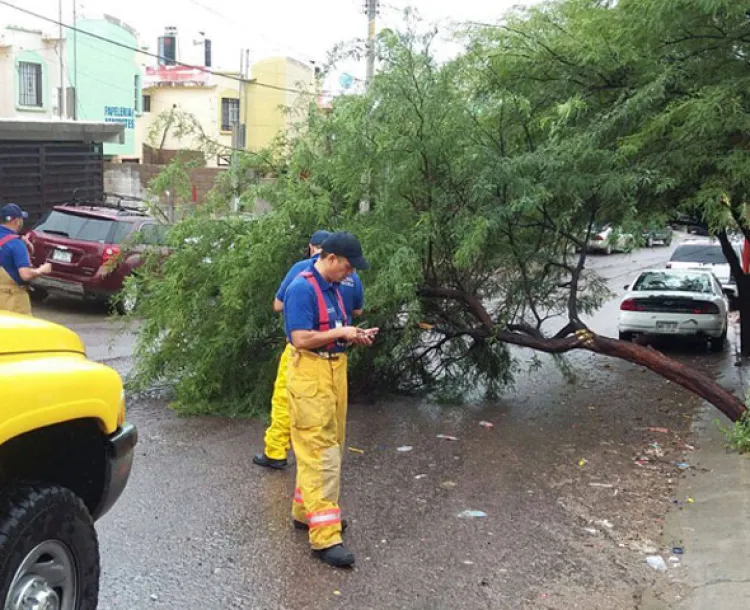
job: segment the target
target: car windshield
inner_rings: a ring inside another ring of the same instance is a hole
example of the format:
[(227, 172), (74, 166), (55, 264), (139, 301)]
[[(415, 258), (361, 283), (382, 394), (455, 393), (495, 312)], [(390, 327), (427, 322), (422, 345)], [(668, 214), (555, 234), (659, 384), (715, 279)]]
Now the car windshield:
[(632, 291), (661, 291), (682, 292), (713, 293), (710, 277), (705, 273), (680, 273), (665, 271), (644, 272), (637, 280), (633, 286)]
[[(122, 240), (124, 231), (114, 229), (123, 229), (115, 225), (122, 225), (126, 223), (118, 223), (114, 220), (103, 218), (62, 212), (54, 209), (40, 223), (35, 229), (37, 231), (81, 241), (105, 243), (118, 243)], [(126, 230), (130, 225), (125, 225)]]
[(693, 244), (691, 245), (682, 245), (677, 248), (673, 254), (670, 260), (674, 262), (688, 262), (706, 264), (728, 264), (720, 245)]

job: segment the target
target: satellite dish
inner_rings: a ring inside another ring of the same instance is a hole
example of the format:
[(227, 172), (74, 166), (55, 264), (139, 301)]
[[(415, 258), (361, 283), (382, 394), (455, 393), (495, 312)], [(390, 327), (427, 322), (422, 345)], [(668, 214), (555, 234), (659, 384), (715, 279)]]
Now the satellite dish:
[(339, 78), (339, 82), (340, 86), (344, 89), (349, 89), (352, 87), (354, 80), (353, 76), (347, 73), (342, 73)]

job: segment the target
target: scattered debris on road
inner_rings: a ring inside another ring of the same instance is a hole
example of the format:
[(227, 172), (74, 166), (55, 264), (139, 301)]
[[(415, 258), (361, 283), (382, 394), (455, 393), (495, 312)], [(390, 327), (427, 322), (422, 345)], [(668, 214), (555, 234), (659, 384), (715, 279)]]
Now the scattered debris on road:
[(413, 446), (404, 445), (397, 448), (397, 451), (400, 452), (408, 452), (413, 450)]
[(442, 434), (438, 434), (436, 438), (448, 441), (455, 441), (459, 440), (457, 437), (449, 435)]
[(364, 450), (349, 446), (348, 449), (349, 452), (360, 454), (364, 454), (365, 452)]
[(460, 513), (458, 513), (457, 517), (462, 518), (480, 518), (487, 517), (487, 514), (485, 512), (478, 510), (465, 510)]
[(667, 566), (663, 558), (659, 555), (655, 555), (653, 556), (648, 556), (646, 559), (647, 564), (654, 569), (660, 572), (667, 572)]
[(446, 480), (439, 485), (442, 489), (446, 489), (446, 490), (455, 488), (458, 484), (455, 482), (450, 480)]
[(479, 426), (489, 429), (490, 429), (494, 428), (494, 424), (491, 422), (482, 420), (482, 421), (479, 422)]

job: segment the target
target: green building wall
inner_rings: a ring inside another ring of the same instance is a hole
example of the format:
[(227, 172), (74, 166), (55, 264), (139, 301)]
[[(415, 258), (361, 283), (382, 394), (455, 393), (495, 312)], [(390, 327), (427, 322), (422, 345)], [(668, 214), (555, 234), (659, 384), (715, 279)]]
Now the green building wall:
[(123, 143), (104, 143), (104, 156), (140, 157), (140, 151), (135, 150), (135, 120), (142, 110), (142, 80), (139, 55), (136, 51), (127, 49), (83, 33), (87, 32), (132, 48), (138, 48), (137, 35), (128, 27), (108, 19), (80, 20), (76, 24), (81, 33), (69, 32), (66, 38), (68, 78), (77, 91), (76, 115), (78, 120), (123, 123), (125, 127)]

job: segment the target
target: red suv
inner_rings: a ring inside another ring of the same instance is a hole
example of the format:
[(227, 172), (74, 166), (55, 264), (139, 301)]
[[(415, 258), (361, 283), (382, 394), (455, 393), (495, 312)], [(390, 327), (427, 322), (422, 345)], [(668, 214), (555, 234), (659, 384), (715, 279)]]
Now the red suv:
[[(165, 242), (167, 227), (145, 212), (132, 208), (97, 206), (62, 205), (51, 209), (27, 235), (34, 247), (33, 261), (35, 265), (52, 262), (52, 274), (31, 281), (31, 297), (38, 301), (43, 300), (51, 292), (60, 292), (90, 300), (107, 302), (122, 290), (124, 279), (140, 266), (144, 252), (156, 248), (166, 251)], [(122, 299), (116, 303), (121, 314), (135, 306), (133, 299)]]

